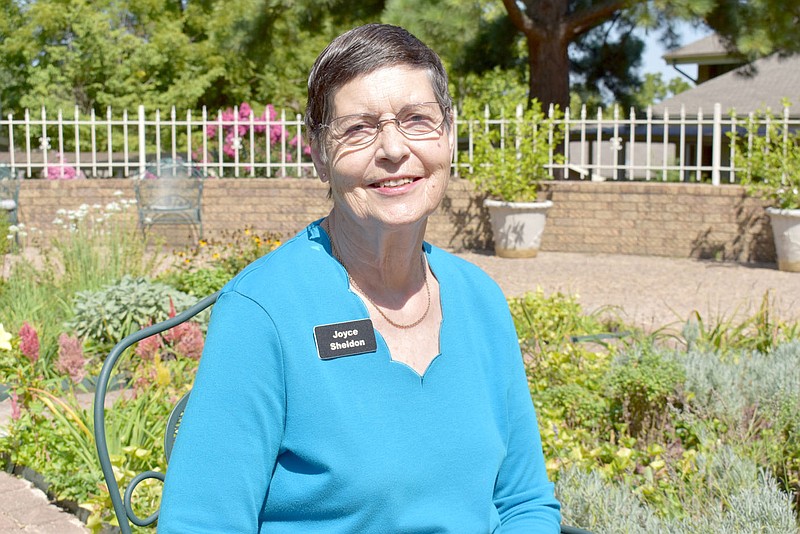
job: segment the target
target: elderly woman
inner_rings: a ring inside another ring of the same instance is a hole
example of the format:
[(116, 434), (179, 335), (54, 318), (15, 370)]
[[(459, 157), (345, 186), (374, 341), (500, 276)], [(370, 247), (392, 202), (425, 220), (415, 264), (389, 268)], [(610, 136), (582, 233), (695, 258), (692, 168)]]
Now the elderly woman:
[(423, 241), (427, 220), (445, 194), (455, 142), (446, 73), (437, 55), (402, 28), (376, 24), (356, 28), (335, 39), (319, 56), (309, 76), (306, 119), (314, 163), (321, 179), (329, 184), (333, 206), (327, 218), (313, 223), (284, 245), (246, 268), (224, 288), (213, 311), (205, 350), (168, 470), (159, 528), (160, 533), (216, 532), (345, 533), (558, 533), (560, 510), (545, 472), (541, 443), (514, 327), (502, 291), (480, 269)]

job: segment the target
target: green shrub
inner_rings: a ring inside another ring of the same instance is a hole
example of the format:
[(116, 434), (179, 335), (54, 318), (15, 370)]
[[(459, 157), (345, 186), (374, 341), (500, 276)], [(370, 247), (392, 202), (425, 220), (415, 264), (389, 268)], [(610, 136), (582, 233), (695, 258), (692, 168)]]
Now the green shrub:
[(172, 268), (162, 274), (159, 280), (195, 297), (201, 298), (211, 294), (220, 289), (241, 270), (249, 264), (280, 246), (280, 240), (276, 234), (260, 235), (247, 226), (243, 229), (222, 233), (220, 239), (201, 240), (195, 245), (176, 252)]
[(673, 356), (673, 362), (681, 364), (685, 370), (685, 389), (693, 396), (692, 405), (712, 416), (727, 420), (741, 418), (745, 411), (757, 406), (762, 410), (768, 409), (775, 413), (775, 406), (785, 399), (800, 399), (800, 340), (778, 346), (768, 354), (755, 351), (731, 351), (724, 355), (714, 352), (699, 350), (691, 350), (684, 354)]
[(593, 389), (587, 385), (574, 383), (570, 384), (558, 384), (536, 393), (537, 403), (551, 414), (562, 420), (571, 428), (580, 428), (589, 429), (601, 434), (606, 433), (609, 428), (608, 414), (610, 407), (607, 399), (602, 393), (599, 387)]
[(163, 275), (159, 280), (187, 294), (200, 298), (207, 296), (221, 289), (233, 276), (225, 267), (219, 266), (211, 266), (198, 268), (194, 270), (181, 270), (175, 269)]
[[(524, 111), (521, 104), (509, 102), (501, 98), (498, 103), (505, 118), (516, 117), (501, 128), (492, 123), (473, 120), (470, 126), (474, 136), (474, 143), (470, 168), (464, 172), (464, 177), (472, 182), (478, 190), (493, 199), (510, 202), (536, 202), (541, 182), (551, 178), (548, 168), (551, 158), (557, 163), (563, 162), (563, 154), (552, 152), (552, 147), (558, 145), (564, 139), (564, 131), (557, 121), (562, 112), (556, 112), (552, 117), (543, 109), (541, 103), (534, 99)], [(476, 112), (473, 117), (482, 116)]]
[(564, 523), (589, 529), (596, 534), (617, 534), (621, 533), (634, 534), (648, 534), (664, 532), (663, 523), (653, 510), (639, 500), (632, 488), (626, 485), (607, 481), (596, 471), (589, 472), (577, 467), (570, 467), (562, 471), (556, 484), (556, 494), (562, 505), (562, 515)]
[(114, 344), (126, 336), (151, 323), (162, 321), (168, 318), (170, 313), (170, 301), (178, 312), (195, 304), (196, 299), (165, 284), (150, 281), (144, 278), (125, 276), (119, 283), (109, 285), (98, 291), (84, 291), (76, 294), (73, 303), (74, 317), (66, 323), (66, 328), (101, 345)]
[(588, 471), (575, 466), (562, 470), (556, 483), (556, 494), (562, 504), (562, 513), (565, 523), (586, 528), (597, 534), (650, 534), (654, 533), (685, 534), (718, 534), (783, 533), (798, 532), (789, 496), (780, 491), (773, 477), (727, 447), (722, 447), (718, 451), (697, 455), (698, 469), (690, 481), (674, 478), (670, 481), (673, 486), (683, 486), (686, 493), (682, 497), (684, 507), (677, 516), (665, 516), (643, 499), (640, 485), (607, 480), (599, 471)]
[(620, 354), (614, 362), (607, 380), (614, 421), (625, 424), (632, 436), (643, 436), (652, 430), (663, 429), (669, 418), (669, 407), (680, 401), (682, 384), (685, 377), (683, 367), (676, 361), (663, 357), (659, 351), (647, 345), (640, 344), (632, 347)]

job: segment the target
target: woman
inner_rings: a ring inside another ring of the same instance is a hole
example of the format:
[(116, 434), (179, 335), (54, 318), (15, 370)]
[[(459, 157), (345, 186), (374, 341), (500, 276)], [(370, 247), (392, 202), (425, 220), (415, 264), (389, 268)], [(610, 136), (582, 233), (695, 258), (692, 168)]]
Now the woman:
[(404, 533), (559, 532), (559, 506), (546, 475), (540, 440), (514, 328), (502, 291), (476, 267), (423, 242), (426, 221), (444, 196), (455, 142), (446, 75), (438, 56), (405, 30), (388, 25), (366, 25), (339, 36), (319, 56), (309, 76), (306, 120), (315, 168), (330, 188), (333, 210), (278, 249), (249, 266), (225, 287), (213, 311), (204, 354), (168, 469), (159, 532)]

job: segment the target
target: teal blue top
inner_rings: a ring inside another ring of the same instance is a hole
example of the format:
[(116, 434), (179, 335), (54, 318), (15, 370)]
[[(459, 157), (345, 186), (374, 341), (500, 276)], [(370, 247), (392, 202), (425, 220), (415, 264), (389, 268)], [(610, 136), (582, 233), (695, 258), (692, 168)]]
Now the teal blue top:
[(478, 267), (425, 243), (427, 259), (439, 283), (443, 316), (440, 337), (441, 351), (421, 377), (404, 363), (394, 362), (380, 334), (376, 331), (377, 351), (331, 359), (319, 358), (313, 327), (369, 318), (364, 302), (349, 289), (346, 271), (331, 255), (329, 239), (316, 222), (275, 251), (251, 264), (226, 286), (213, 310), (205, 347), (194, 386), (174, 448), (165, 483), (159, 523), (160, 534), (264, 532), (269, 533), (455, 533), (558, 533), (561, 510), (546, 475), (541, 443), (515, 330), (504, 296), (498, 286)]

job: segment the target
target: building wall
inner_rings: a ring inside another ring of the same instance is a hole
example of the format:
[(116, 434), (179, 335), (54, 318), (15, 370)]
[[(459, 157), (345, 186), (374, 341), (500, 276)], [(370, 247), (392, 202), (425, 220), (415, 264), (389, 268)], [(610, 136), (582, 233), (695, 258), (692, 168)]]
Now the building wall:
[[(774, 262), (774, 250), (770, 228), (761, 202), (747, 197), (741, 187), (694, 184), (623, 182), (560, 182), (546, 183), (544, 195), (553, 200), (541, 251), (654, 255), (659, 256), (705, 258), (751, 262)], [(302, 229), (308, 222), (325, 215), (330, 207), (326, 186), (317, 180), (291, 179), (210, 179), (205, 182), (203, 197), (204, 234), (207, 239), (224, 238), (225, 232), (249, 226), (257, 232), (274, 232), (285, 238)], [(63, 181), (24, 180), (20, 192), (20, 220), (28, 226), (41, 230), (45, 240), (55, 232), (54, 220), (58, 209), (76, 209), (80, 204), (103, 205), (120, 198), (114, 192), (122, 190), (122, 198), (134, 198), (133, 181), (124, 179)], [(427, 240), (450, 250), (491, 249), (491, 230), (487, 215), (471, 185), (464, 180), (454, 179), (441, 206), (429, 221)], [(190, 244), (196, 237), (196, 229), (189, 226), (153, 227), (172, 245)]]

